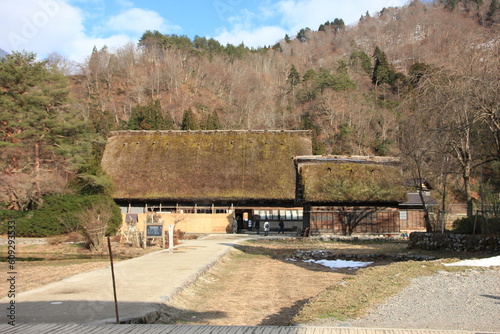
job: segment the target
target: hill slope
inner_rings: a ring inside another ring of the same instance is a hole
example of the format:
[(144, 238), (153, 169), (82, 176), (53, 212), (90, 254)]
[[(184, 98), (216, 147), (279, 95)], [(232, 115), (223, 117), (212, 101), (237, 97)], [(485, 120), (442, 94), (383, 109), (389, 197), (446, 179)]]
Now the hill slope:
[[(176, 42), (179, 38), (166, 35), (163, 44), (145, 43), (138, 49), (130, 44), (113, 53), (106, 48), (93, 53), (82, 74), (75, 78), (75, 94), (94, 121), (104, 132), (125, 127), (134, 107), (157, 99), (161, 101), (162, 111), (172, 117), (176, 128), (180, 127), (184, 112), (190, 108), (201, 121), (216, 110), (224, 129), (316, 129), (317, 151), (321, 153), (386, 154), (396, 153), (398, 120), (402, 111), (396, 109), (409, 89), (410, 66), (419, 63), (448, 68), (455, 66), (457, 59), (463, 56), (463, 49), (494, 41), (498, 29), (479, 25), (475, 19), (458, 11), (452, 12), (440, 6), (431, 6), (415, 1), (402, 8), (386, 8), (375, 17), (363, 17), (356, 26), (339, 29), (327, 25), (323, 32), (306, 29), (302, 39), (284, 40), (272, 48), (251, 51), (239, 48), (222, 53), (195, 46), (186, 48)], [(374, 54), (377, 46), (387, 60), (387, 66), (397, 77), (389, 84), (382, 82), (374, 84)]]

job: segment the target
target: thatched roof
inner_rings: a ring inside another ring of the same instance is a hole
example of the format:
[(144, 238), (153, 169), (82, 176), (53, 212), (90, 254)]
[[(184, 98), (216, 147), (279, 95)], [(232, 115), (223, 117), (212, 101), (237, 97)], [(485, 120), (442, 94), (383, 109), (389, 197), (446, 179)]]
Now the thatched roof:
[(406, 192), (401, 172), (399, 168), (399, 162), (398, 158), (378, 157), (344, 156), (313, 156), (309, 157), (297, 157), (296, 162), (299, 170), (302, 195), (300, 200), (311, 203), (348, 204), (393, 203), (398, 203), (406, 201)]
[(114, 199), (143, 200), (188, 201), (291, 200), (295, 198), (296, 173), (293, 161), (294, 156), (311, 154), (311, 140), (309, 131), (119, 131), (110, 133), (101, 164), (114, 183)]
[[(403, 207), (413, 207), (411, 206), (421, 207), (423, 206), (422, 202), (423, 203), (419, 193), (408, 193), (407, 196), (407, 200), (399, 205)], [(422, 195), (424, 203), (429, 206), (438, 205), (438, 202), (428, 194), (424, 192)]]

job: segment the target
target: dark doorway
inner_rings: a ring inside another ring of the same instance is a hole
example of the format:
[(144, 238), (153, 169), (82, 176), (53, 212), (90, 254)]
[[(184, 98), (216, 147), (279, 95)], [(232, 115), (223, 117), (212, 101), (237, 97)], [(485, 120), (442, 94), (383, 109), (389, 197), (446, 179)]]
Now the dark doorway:
[(236, 209), (235, 211), (235, 215), (238, 222), (238, 230), (243, 231), (251, 230), (252, 226), (252, 221), (251, 221), (253, 213), (253, 209)]

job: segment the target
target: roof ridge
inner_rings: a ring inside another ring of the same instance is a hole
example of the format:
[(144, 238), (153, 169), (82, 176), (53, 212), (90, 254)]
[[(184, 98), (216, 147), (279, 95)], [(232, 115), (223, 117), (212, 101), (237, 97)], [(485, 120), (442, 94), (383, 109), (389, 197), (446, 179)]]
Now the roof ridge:
[(110, 131), (107, 137), (115, 135), (124, 135), (147, 134), (189, 134), (202, 133), (206, 134), (213, 133), (300, 133), (309, 134), (313, 131), (309, 130), (243, 130), (238, 130), (122, 130)]

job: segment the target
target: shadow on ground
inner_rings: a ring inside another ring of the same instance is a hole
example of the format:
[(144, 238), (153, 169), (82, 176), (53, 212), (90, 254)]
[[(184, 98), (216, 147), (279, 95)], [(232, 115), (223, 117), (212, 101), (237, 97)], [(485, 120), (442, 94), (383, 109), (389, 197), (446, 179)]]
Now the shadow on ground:
[[(52, 301), (28, 302), (16, 302), (13, 311), (5, 310), (14, 316), (9, 319), (17, 324), (50, 323), (110, 323), (117, 324), (117, 319), (115, 309), (115, 303), (105, 301), (70, 300), (60, 301), (56, 300)], [(141, 324), (152, 323), (158, 321), (167, 323), (169, 318), (174, 318), (186, 311), (159, 303), (118, 302), (118, 319), (120, 324)], [(226, 316), (221, 312), (200, 312), (190, 311), (189, 316), (207, 319), (219, 318)]]

